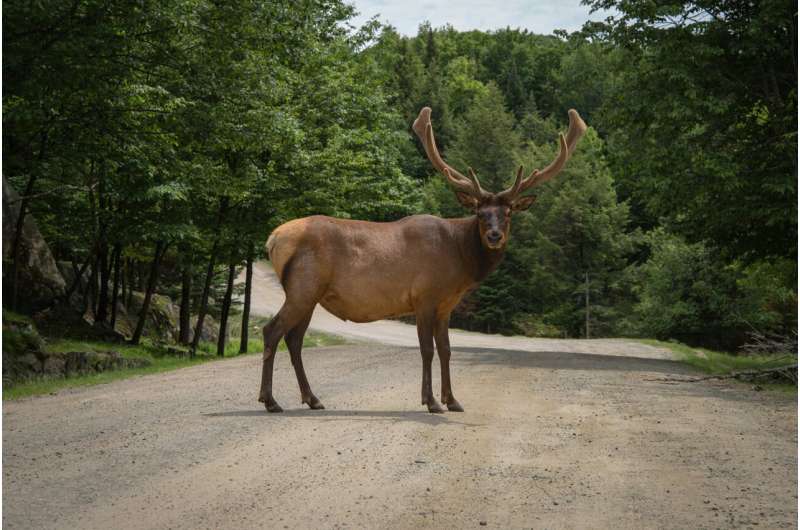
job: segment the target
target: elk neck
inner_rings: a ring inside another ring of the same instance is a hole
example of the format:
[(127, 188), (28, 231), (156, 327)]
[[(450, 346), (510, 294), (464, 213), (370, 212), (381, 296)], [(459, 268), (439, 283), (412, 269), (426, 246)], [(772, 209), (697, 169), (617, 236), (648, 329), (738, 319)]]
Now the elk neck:
[(505, 248), (494, 250), (488, 249), (482, 244), (478, 220), (476, 215), (460, 220), (460, 245), (466, 271), (476, 283), (480, 283), (497, 268), (504, 258)]

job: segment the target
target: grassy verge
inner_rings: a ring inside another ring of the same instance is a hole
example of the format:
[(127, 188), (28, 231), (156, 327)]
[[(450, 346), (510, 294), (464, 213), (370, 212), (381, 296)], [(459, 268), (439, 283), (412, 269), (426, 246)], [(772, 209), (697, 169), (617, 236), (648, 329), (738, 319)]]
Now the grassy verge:
[[(673, 352), (680, 360), (701, 371), (711, 375), (727, 375), (738, 372), (768, 369), (796, 363), (797, 355), (774, 355), (770, 356), (750, 355), (734, 355), (729, 353), (719, 352), (703, 348), (694, 348), (678, 342), (668, 342), (651, 339), (637, 339), (642, 343), (667, 349)], [(794, 385), (781, 383), (758, 383), (762, 387), (785, 392), (796, 393), (798, 388)]]
[[(51, 352), (90, 351), (116, 351), (126, 358), (145, 358), (151, 362), (150, 366), (110, 371), (87, 375), (82, 375), (66, 378), (44, 378), (17, 384), (10, 388), (3, 387), (3, 400), (11, 400), (30, 396), (53, 393), (61, 389), (107, 383), (135, 376), (157, 373), (221, 360), (216, 354), (216, 344), (208, 343), (201, 343), (195, 358), (181, 357), (167, 354), (164, 349), (147, 341), (138, 346), (100, 342), (59, 339), (47, 339), (46, 350)], [(305, 337), (304, 347), (314, 347), (344, 344), (345, 340), (340, 337), (317, 332), (308, 332)], [(226, 347), (225, 358), (239, 356), (239, 340), (232, 339)], [(249, 339), (248, 354), (263, 352), (262, 340)], [(282, 341), (278, 350), (285, 350), (285, 345)]]

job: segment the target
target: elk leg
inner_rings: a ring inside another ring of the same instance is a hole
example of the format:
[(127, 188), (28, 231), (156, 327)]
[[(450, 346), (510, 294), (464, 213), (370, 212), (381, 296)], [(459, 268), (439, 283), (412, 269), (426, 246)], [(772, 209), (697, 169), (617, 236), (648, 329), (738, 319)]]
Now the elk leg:
[(302, 347), (304, 335), (307, 329), (311, 319), (312, 313), (311, 313), (286, 334), (286, 343), (291, 355), (291, 361), (294, 368), (300, 389), (301, 395), (301, 402), (309, 405), (311, 409), (317, 410), (325, 408), (321, 401), (313, 394), (306, 376), (301, 356)]
[(441, 369), (441, 393), (442, 403), (446, 405), (449, 411), (459, 412), (463, 412), (463, 408), (453, 395), (451, 384), (449, 363), (451, 355), (449, 340), (449, 315), (445, 317), (436, 320), (434, 332), (434, 336)]
[(275, 329), (279, 326), (280, 313), (264, 326), (263, 330), (264, 352), (263, 357), (262, 376), (259, 396), (258, 400), (264, 404), (268, 412), (282, 412), (283, 410), (275, 400), (272, 394), (272, 388), (273, 372), (276, 349), (281, 336), (275, 333)]
[[(261, 388), (259, 398), (269, 412), (281, 412), (282, 410), (272, 396), (272, 383), (274, 359), (278, 344), (283, 337), (299, 324), (310, 318), (322, 291), (319, 281), (319, 272), (312, 262), (301, 268), (293, 268), (290, 275), (285, 268), (282, 281), (286, 297), (284, 304), (276, 315), (264, 328), (264, 352)], [(308, 324), (306, 322), (300, 341)]]
[(422, 359), (422, 388), (421, 393), (423, 405), (427, 405), (430, 413), (440, 413), (444, 412), (440, 404), (436, 401), (432, 391), (432, 379), (431, 368), (434, 351), (433, 330), (433, 316), (417, 313), (417, 327)]

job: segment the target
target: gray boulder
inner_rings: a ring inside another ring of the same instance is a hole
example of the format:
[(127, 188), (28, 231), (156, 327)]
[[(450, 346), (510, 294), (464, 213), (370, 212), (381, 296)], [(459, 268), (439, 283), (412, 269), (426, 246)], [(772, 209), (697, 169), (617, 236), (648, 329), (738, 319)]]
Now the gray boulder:
[[(19, 243), (17, 281), (18, 288), (17, 295), (18, 307), (33, 310), (48, 306), (59, 296), (65, 293), (65, 282), (56, 264), (48, 245), (43, 238), (32, 215), (26, 214)], [(3, 260), (7, 263), (12, 259), (13, 242), (20, 211), (21, 203), (19, 196), (3, 176), (2, 187)], [(14, 278), (6, 277), (3, 285), (4, 299), (8, 300)], [(13, 267), (4, 267), (4, 274), (10, 273)]]

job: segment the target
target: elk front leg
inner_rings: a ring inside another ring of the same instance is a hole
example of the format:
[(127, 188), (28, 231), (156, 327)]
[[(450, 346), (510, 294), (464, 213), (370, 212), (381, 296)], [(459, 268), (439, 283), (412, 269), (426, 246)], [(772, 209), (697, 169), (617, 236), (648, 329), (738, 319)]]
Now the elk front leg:
[(436, 320), (434, 335), (441, 368), (441, 391), (442, 403), (446, 405), (449, 411), (459, 412), (463, 412), (463, 408), (455, 398), (452, 391), (449, 364), (451, 353), (449, 341), (449, 315)]
[(423, 405), (427, 405), (429, 412), (434, 413), (443, 413), (444, 411), (440, 404), (436, 401), (432, 391), (432, 373), (431, 373), (434, 350), (433, 331), (434, 321), (432, 313), (424, 315), (417, 313), (417, 325), (420, 348), (422, 359), (422, 385), (421, 396)]

